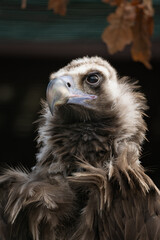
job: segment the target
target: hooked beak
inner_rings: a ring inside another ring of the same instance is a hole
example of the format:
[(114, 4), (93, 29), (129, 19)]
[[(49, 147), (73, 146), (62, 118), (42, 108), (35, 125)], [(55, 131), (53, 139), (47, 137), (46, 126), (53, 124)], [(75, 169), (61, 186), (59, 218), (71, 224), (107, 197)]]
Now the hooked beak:
[(86, 106), (85, 100), (92, 100), (97, 98), (97, 96), (84, 93), (80, 90), (76, 88), (73, 80), (71, 76), (64, 76), (53, 79), (49, 82), (46, 93), (47, 100), (50, 110), (53, 116), (54, 108), (60, 106), (61, 106), (65, 104), (76, 104)]

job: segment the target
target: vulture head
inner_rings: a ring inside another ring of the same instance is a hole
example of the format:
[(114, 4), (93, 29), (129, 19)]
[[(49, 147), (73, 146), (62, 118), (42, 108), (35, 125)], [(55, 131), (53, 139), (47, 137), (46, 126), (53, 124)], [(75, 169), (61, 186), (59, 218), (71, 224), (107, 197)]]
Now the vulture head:
[(56, 72), (51, 74), (49, 83), (47, 89), (47, 103), (44, 102), (41, 125), (39, 129), (39, 134), (38, 143), (42, 145), (40, 151), (37, 157), (39, 163), (46, 161), (52, 155), (56, 159), (60, 160), (66, 164), (67, 162), (69, 168), (75, 164), (73, 158), (82, 158), (95, 165), (98, 161), (102, 166), (112, 162), (125, 152), (127, 152), (129, 164), (139, 164), (139, 156), (142, 142), (145, 137), (146, 125), (143, 119), (143, 113), (146, 108), (145, 99), (143, 95), (137, 91), (138, 87), (127, 78), (120, 78), (114, 68), (106, 61), (99, 57), (84, 57), (73, 61), (63, 68)]

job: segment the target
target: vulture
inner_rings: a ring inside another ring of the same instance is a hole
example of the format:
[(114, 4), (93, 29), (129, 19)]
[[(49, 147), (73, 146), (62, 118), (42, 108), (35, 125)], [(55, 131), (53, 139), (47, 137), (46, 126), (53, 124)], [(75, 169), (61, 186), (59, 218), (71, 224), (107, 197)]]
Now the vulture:
[(38, 134), (37, 141), (38, 149), (36, 165), (29, 171), (22, 167), (3, 169), (0, 176), (0, 240), (160, 240), (160, 191), (146, 173), (140, 161), (141, 151), (147, 127), (144, 118), (147, 107), (145, 96), (140, 92), (138, 84), (127, 77), (120, 77), (112, 66), (105, 60), (96, 56), (76, 59), (63, 68), (51, 74), (46, 93), (46, 99), (42, 103), (42, 109), (38, 125)]

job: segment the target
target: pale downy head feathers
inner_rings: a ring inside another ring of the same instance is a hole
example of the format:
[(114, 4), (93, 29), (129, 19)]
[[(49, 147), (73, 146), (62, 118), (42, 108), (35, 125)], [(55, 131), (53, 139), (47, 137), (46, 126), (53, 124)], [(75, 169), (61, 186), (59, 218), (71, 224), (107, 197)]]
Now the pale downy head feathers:
[[(138, 88), (136, 84), (131, 81), (126, 77), (120, 78), (117, 73), (115, 69), (105, 60), (99, 57), (86, 57), (74, 60), (66, 66), (58, 71), (51, 74), (50, 79), (52, 79), (68, 75), (72, 77), (74, 82), (75, 86), (86, 93), (95, 94), (97, 95), (97, 99), (93, 103), (95, 108), (93, 110), (93, 116), (96, 116), (98, 112), (99, 122), (104, 121), (100, 118), (106, 118), (110, 115), (110, 128), (115, 129), (113, 145), (115, 156), (116, 157), (127, 148), (131, 156), (132, 156), (134, 152), (134, 161), (137, 160), (138, 161), (141, 145), (145, 137), (146, 125), (143, 119), (144, 110), (146, 109), (145, 99), (144, 95), (137, 90)], [(52, 147), (49, 130), (52, 128), (53, 120), (57, 116), (52, 116), (47, 105), (44, 102), (43, 114), (42, 118), (43, 123), (39, 129), (39, 134), (38, 143), (42, 143), (42, 147), (37, 157), (38, 161), (44, 158), (44, 155), (49, 152)], [(90, 72), (98, 72), (101, 76), (101, 82), (97, 88), (89, 87), (84, 80), (85, 78)], [(91, 123), (95, 121), (93, 117), (90, 119)]]

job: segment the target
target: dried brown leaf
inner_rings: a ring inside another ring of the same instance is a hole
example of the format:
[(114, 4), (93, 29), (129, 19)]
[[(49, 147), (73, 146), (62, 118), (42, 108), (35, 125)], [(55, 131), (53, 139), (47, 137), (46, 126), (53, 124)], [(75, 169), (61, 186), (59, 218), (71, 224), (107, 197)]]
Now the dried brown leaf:
[(153, 16), (154, 14), (154, 10), (152, 4), (152, 0), (143, 0), (143, 3), (142, 3), (144, 14), (148, 16)]
[(26, 8), (27, 4), (27, 0), (21, 0), (21, 8), (24, 9)]
[(67, 10), (67, 6), (68, 0), (49, 0), (48, 4), (48, 8), (49, 10), (53, 9), (54, 11), (54, 13), (59, 14), (63, 16), (65, 15)]
[(114, 54), (115, 52), (123, 50), (124, 47), (132, 42), (132, 31), (131, 27), (133, 26), (136, 16), (135, 7), (133, 6), (129, 3), (125, 4), (121, 4), (116, 10), (115, 13), (110, 14), (107, 19), (110, 24), (104, 31), (102, 35), (102, 39), (106, 44), (108, 48), (109, 53)]
[(151, 17), (146, 16), (143, 10), (142, 9), (138, 9), (137, 11), (137, 15), (135, 24), (133, 28), (133, 44), (131, 50), (132, 57), (134, 61), (140, 61), (149, 69), (153, 68), (149, 62), (151, 57), (151, 47), (150, 36), (153, 31), (153, 18)]
[(148, 17), (147, 22), (147, 29), (149, 36), (152, 36), (153, 35), (154, 27), (154, 22), (153, 17)]

